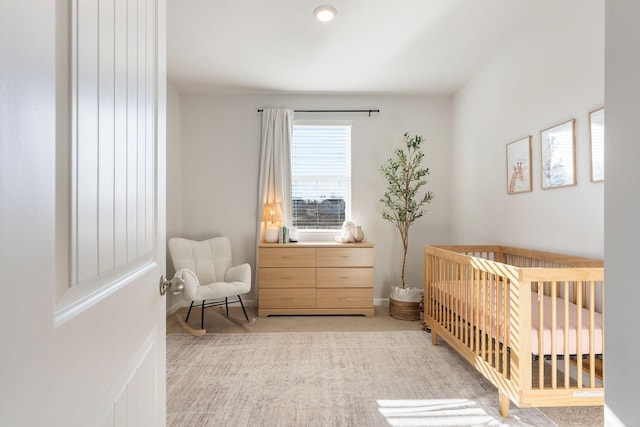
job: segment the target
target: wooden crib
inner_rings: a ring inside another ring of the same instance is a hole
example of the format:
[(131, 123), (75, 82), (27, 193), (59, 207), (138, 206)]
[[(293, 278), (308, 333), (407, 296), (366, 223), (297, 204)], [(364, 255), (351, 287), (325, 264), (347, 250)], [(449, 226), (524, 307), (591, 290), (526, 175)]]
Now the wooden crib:
[(604, 270), (603, 261), (538, 251), (501, 246), (425, 246), (425, 276), (424, 321), (431, 329), (433, 345), (441, 337), (498, 388), (501, 415), (508, 416), (510, 400), (520, 407), (545, 406), (583, 406), (604, 404), (604, 391), (602, 370), (604, 353), (603, 316), (602, 306), (604, 297)]

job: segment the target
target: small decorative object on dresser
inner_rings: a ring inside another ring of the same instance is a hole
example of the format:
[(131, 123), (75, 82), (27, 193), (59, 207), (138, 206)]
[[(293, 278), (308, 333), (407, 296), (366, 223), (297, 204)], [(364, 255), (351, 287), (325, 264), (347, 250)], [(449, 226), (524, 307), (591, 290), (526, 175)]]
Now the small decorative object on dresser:
[(364, 232), (361, 226), (357, 226), (353, 221), (345, 221), (342, 226), (341, 230), (339, 234), (335, 236), (335, 241), (338, 243), (359, 243), (364, 241)]
[(409, 228), (413, 222), (424, 215), (425, 211), (421, 208), (432, 200), (433, 194), (429, 191), (425, 191), (421, 188), (428, 183), (424, 177), (429, 174), (429, 169), (421, 166), (424, 155), (420, 146), (423, 138), (417, 135), (412, 137), (406, 132), (403, 139), (405, 147), (394, 150), (395, 157), (387, 160), (380, 170), (387, 183), (386, 191), (380, 201), (383, 206), (382, 217), (396, 226), (399, 230), (403, 246), (403, 253), (401, 273), (401, 286), (392, 287), (389, 302), (389, 312), (392, 317), (404, 320), (419, 320), (419, 304), (421, 297), (421, 290), (417, 288), (407, 288), (405, 281), (405, 268), (407, 256), (409, 237)]

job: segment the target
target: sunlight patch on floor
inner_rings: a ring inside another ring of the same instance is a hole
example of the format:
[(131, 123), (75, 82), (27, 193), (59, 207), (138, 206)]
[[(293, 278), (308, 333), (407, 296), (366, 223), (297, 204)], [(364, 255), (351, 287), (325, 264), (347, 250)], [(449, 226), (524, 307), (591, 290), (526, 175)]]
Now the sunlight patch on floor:
[(508, 425), (503, 421), (495, 418), (490, 415), (474, 401), (466, 399), (429, 399), (427, 400), (378, 400), (379, 411), (386, 419), (389, 424), (394, 427), (409, 426), (428, 426), (432, 427), (439, 426), (445, 427), (450, 426), (501, 426)]

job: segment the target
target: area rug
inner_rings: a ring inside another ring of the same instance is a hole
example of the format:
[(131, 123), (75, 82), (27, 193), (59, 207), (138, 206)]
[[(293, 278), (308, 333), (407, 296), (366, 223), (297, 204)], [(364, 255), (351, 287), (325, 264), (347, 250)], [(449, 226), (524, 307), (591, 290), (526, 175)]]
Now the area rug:
[(428, 333), (416, 331), (396, 331), (392, 332), (337, 332), (238, 334), (208, 334), (199, 338), (184, 334), (168, 334), (167, 339), (167, 426), (519, 426), (555, 426), (552, 422), (536, 408), (519, 409), (512, 404), (509, 418), (500, 417), (497, 389), (446, 344), (432, 346)]

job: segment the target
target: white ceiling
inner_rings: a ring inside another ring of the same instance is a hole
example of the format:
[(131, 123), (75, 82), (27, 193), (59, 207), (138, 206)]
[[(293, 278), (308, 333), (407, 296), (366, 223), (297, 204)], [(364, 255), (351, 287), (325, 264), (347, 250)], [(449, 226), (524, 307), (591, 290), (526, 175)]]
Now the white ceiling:
[[(534, 25), (543, 16), (551, 10), (554, 0), (167, 0), (167, 77), (181, 92), (254, 92), (451, 94)], [(337, 18), (329, 23), (320, 23), (311, 13), (320, 4), (330, 4), (338, 10)]]

